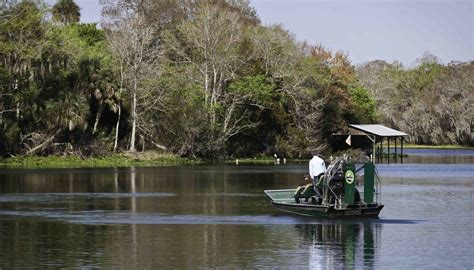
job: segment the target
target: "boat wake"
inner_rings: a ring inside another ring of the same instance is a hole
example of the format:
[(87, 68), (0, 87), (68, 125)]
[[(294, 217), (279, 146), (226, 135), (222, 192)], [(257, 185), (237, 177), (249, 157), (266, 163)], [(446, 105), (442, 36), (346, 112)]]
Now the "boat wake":
[(21, 217), (30, 218), (39, 218), (77, 224), (91, 225), (136, 224), (150, 225), (157, 224), (190, 225), (282, 225), (309, 224), (332, 224), (336, 223), (349, 224), (369, 223), (378, 224), (414, 224), (420, 222), (413, 220), (368, 219), (330, 220), (332, 219), (317, 219), (305, 217), (288, 215), (258, 215), (254, 216), (248, 215), (217, 216), (203, 215), (168, 215), (157, 213), (137, 213), (121, 211), (108, 211), (104, 210), (86, 211), (76, 211), (72, 212), (65, 209), (48, 209), (48, 211), (0, 211), (0, 219), (11, 217), (17, 218)]

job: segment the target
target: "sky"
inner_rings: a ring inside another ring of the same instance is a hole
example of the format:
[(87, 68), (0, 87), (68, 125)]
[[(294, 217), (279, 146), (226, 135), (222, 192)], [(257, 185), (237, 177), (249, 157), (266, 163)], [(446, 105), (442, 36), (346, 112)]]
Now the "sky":
[[(250, 0), (251, 4), (256, 10), (259, 17), (264, 25), (281, 24), (286, 29), (293, 33), (297, 41), (306, 41), (310, 44), (320, 44), (333, 51), (342, 51), (347, 53), (353, 64), (358, 65), (368, 61), (377, 60), (384, 60), (388, 62), (399, 61), (408, 66), (412, 65), (426, 52), (430, 52), (446, 64), (452, 61), (467, 61), (474, 60), (474, 0)], [(100, 18), (100, 11), (99, 0), (74, 0), (81, 8), (81, 22), (97, 22)], [(56, 0), (47, 0), (54, 4)]]

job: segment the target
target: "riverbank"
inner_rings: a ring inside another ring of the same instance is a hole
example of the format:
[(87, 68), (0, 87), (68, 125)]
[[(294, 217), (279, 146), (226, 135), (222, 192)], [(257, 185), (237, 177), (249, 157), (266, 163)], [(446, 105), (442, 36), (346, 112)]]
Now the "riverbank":
[(292, 159), (280, 158), (276, 158), (269, 156), (267, 157), (263, 157), (245, 158), (227, 159), (225, 160), (225, 164), (229, 164), (229, 165), (233, 164), (240, 165), (248, 165), (253, 164), (257, 165), (261, 164), (263, 165), (268, 164), (272, 164), (301, 163), (308, 162), (309, 158), (307, 159)]
[[(82, 158), (74, 156), (45, 156), (41, 157), (37, 156), (9, 157), (11, 158), (0, 159), (0, 168), (79, 168), (110, 167), (151, 166), (174, 165), (194, 165), (210, 163), (224, 163), (229, 165), (270, 164), (301, 163), (308, 162), (309, 159), (285, 159), (283, 158), (277, 159), (271, 156), (262, 156), (250, 158), (227, 159), (218, 161), (207, 161), (200, 159), (185, 158), (172, 154), (153, 151), (129, 153), (131, 152), (120, 153), (102, 157), (94, 157)], [(451, 145), (434, 146), (409, 144), (404, 147), (410, 149), (459, 150), (473, 150), (474, 147), (470, 147)], [(409, 155), (404, 154), (405, 158)]]
[(455, 145), (422, 145), (410, 144), (406, 144), (405, 143), (404, 148), (421, 149), (450, 149), (455, 150), (460, 149), (458, 150), (469, 149), (474, 149), (474, 147), (465, 146)]
[(0, 168), (78, 168), (113, 167), (126, 167), (135, 166), (139, 167), (146, 166), (179, 165), (193, 165), (212, 164), (245, 165), (254, 164), (256, 165), (294, 163), (307, 162), (307, 160), (298, 160), (294, 159), (290, 160), (282, 159), (278, 160), (272, 157), (245, 158), (239, 159), (230, 159), (215, 161), (207, 161), (199, 159), (195, 159), (185, 158), (169, 154), (159, 154), (146, 152), (144, 153), (124, 153), (101, 157), (95, 157), (83, 158), (72, 156), (48, 156), (40, 157), (36, 156), (14, 157), (4, 159), (0, 159)]
[(82, 158), (74, 156), (46, 156), (42, 157), (36, 156), (12, 157), (4, 159), (0, 159), (0, 167), (7, 168), (73, 168), (96, 167), (118, 167), (141, 166), (172, 165), (191, 165), (203, 163), (201, 160), (185, 158), (170, 154), (166, 154), (146, 151), (147, 152), (126, 153), (114, 154), (109, 156)]

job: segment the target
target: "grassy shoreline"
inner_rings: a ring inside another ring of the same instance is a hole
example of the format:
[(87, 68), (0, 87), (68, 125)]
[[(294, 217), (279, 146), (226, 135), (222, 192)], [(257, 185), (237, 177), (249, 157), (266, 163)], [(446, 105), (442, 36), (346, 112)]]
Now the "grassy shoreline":
[(104, 167), (119, 167), (142, 166), (178, 165), (193, 165), (203, 163), (199, 160), (190, 159), (168, 154), (132, 153), (125, 153), (101, 157), (82, 158), (73, 156), (47, 156), (41, 157), (35, 156), (13, 157), (4, 159), (0, 159), (0, 168), (84, 168), (91, 167), (95, 168)]
[[(277, 160), (273, 157), (269, 156), (268, 157), (264, 157), (244, 158), (239, 158), (227, 159), (223, 162), (226, 164), (236, 164), (240, 165), (253, 164), (258, 165), (263, 164), (261, 165), (272, 164), (277, 164)], [(286, 159), (280, 158), (278, 164), (293, 163), (303, 163), (308, 162), (309, 158), (307, 159)]]
[[(216, 162), (195, 159), (185, 158), (170, 154), (142, 153), (124, 153), (122, 154), (116, 154), (108, 156), (83, 158), (72, 156), (31, 156), (13, 157), (2, 159), (0, 157), (0, 169), (22, 168), (31, 169), (76, 168), (94, 168), (117, 167), (128, 167), (135, 166), (139, 167), (154, 166), (183, 165), (193, 165), (212, 164)], [(276, 164), (276, 159), (270, 156), (268, 157), (229, 159), (217, 161), (219, 164), (236, 165), (251, 165), (249, 164), (257, 165)], [(304, 163), (308, 160), (288, 159), (286, 163)], [(280, 159), (280, 164), (284, 164), (283, 159)]]
[[(404, 148), (421, 149), (446, 149), (459, 150), (470, 149), (474, 149), (474, 147), (465, 146), (455, 145), (424, 145), (408, 144), (404, 144)], [(393, 147), (393, 144), (391, 144), (391, 147)]]
[[(185, 165), (196, 165), (210, 163), (200, 159), (195, 159), (185, 158), (171, 154), (167, 154), (150, 151), (131, 153), (126, 152), (102, 157), (94, 157), (82, 158), (74, 156), (45, 156), (41, 157), (35, 156), (25, 156), (5, 158), (0, 158), (0, 168), (86, 168), (121, 167), (128, 167), (135, 166), (139, 167), (150, 166)], [(276, 159), (271, 156), (266, 157), (242, 158), (221, 160), (220, 163), (231, 165), (237, 164), (242, 165), (248, 164), (263, 165), (276, 163)], [(422, 145), (406, 144), (403, 148), (422, 149), (451, 149), (455, 150), (474, 149), (474, 147), (469, 147), (454, 145), (444, 145), (438, 146)], [(285, 163), (304, 163), (308, 161), (307, 159), (287, 159)], [(280, 164), (285, 164), (284, 160), (280, 158)]]

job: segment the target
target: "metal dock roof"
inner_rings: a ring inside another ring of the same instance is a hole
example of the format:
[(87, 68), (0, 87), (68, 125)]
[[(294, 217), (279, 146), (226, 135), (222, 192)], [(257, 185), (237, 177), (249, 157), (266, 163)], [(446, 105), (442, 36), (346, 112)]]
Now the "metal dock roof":
[(382, 125), (376, 124), (364, 124), (362, 125), (350, 124), (350, 128), (351, 127), (357, 130), (370, 134), (383, 137), (398, 137), (407, 136), (409, 135), (405, 133)]

